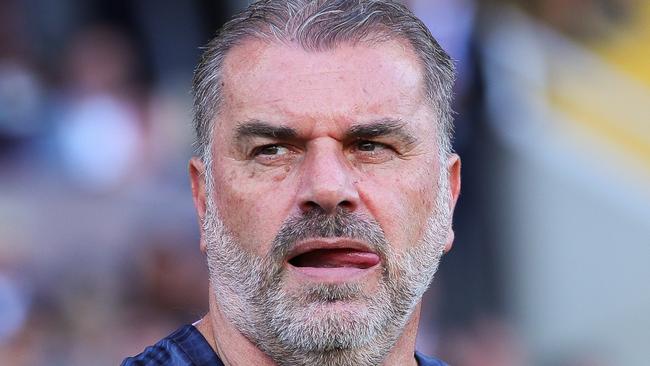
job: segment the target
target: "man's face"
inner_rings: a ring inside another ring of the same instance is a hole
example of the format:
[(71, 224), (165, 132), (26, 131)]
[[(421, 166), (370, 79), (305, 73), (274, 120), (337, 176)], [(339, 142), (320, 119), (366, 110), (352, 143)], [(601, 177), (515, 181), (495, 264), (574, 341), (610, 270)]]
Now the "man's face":
[(300, 353), (318, 352), (349, 347), (360, 349), (374, 344), (391, 348), (435, 271), (444, 246), (451, 246), (450, 218), (458, 189), (458, 158), (441, 162), (437, 142), (436, 117), (425, 97), (421, 68), (411, 48), (394, 41), (373, 45), (341, 46), (330, 51), (315, 52), (289, 46), (249, 40), (229, 52), (224, 65), (223, 81), (224, 99), (212, 133), (212, 188), (207, 191), (203, 244), (206, 248), (217, 305), (230, 321), (269, 354), (292, 345)]

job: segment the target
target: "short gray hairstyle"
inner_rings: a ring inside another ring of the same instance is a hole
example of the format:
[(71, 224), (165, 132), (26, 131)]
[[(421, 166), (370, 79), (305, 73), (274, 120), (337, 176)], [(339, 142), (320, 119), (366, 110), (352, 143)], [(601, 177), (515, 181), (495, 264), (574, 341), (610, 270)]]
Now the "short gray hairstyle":
[(307, 51), (319, 51), (331, 49), (344, 43), (355, 44), (362, 42), (378, 42), (390, 40), (406, 40), (413, 48), (423, 66), (426, 94), (438, 118), (438, 139), (441, 157), (447, 156), (452, 151), (451, 144), (453, 132), (451, 103), (454, 80), (454, 65), (448, 54), (441, 48), (428, 29), (407, 7), (394, 0), (260, 0), (253, 3), (226, 23), (212, 40), (208, 43), (195, 71), (192, 90), (194, 99), (194, 127), (196, 131), (196, 143), (197, 153), (209, 166), (212, 129), (222, 100), (222, 68), (224, 60), (229, 50), (247, 40), (256, 39), (289, 44), (297, 44)]

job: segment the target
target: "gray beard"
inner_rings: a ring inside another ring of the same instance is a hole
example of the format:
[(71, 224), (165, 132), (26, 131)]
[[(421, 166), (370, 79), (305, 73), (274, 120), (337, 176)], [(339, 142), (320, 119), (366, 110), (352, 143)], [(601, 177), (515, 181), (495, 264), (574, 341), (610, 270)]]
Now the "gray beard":
[[(379, 365), (394, 346), (438, 268), (450, 222), (447, 200), (439, 194), (434, 211), (428, 221), (424, 237), (418, 244), (397, 255), (386, 240), (383, 231), (376, 222), (358, 214), (340, 210), (333, 215), (327, 215), (317, 210), (286, 221), (275, 238), (267, 255), (263, 257), (247, 251), (223, 225), (208, 190), (206, 213), (203, 229), (207, 247), (207, 258), (211, 283), (218, 306), (226, 319), (248, 339), (280, 365), (324, 365), (328, 366), (351, 365)], [(384, 268), (376, 291), (368, 294), (361, 283), (333, 284), (316, 284), (291, 290), (284, 288), (285, 271), (283, 265), (286, 255), (299, 240), (315, 237), (345, 237), (364, 241), (381, 257)]]

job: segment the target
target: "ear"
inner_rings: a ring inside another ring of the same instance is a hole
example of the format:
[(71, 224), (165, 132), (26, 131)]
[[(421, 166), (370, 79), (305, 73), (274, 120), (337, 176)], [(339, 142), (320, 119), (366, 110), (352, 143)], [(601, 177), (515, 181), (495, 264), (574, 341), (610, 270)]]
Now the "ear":
[(206, 211), (206, 198), (205, 166), (199, 157), (191, 157), (188, 168), (193, 201), (197, 213), (198, 221), (201, 232), (200, 248), (203, 253), (205, 253), (206, 244), (203, 235), (202, 229)]
[[(448, 172), (448, 176), (449, 182), (448, 186), (450, 191), (446, 194), (449, 194), (451, 199), (449, 201), (451, 217), (453, 217), (454, 210), (460, 193), (461, 179), (460, 173), (461, 171), (461, 164), (460, 157), (456, 154), (452, 154), (448, 159), (446, 163), (446, 168)], [(455, 236), (452, 225), (450, 225), (445, 244), (444, 252), (446, 253), (451, 250)]]

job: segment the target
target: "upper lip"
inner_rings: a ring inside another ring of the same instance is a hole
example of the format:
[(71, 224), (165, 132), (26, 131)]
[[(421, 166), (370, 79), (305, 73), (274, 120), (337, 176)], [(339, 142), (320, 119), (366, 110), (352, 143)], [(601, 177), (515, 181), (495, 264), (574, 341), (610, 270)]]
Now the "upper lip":
[(288, 254), (288, 259), (290, 260), (300, 255), (314, 250), (325, 249), (349, 249), (363, 252), (376, 253), (367, 244), (353, 239), (343, 238), (313, 238), (300, 241)]

